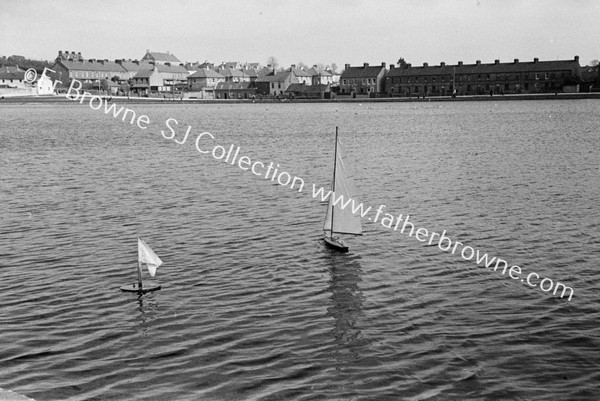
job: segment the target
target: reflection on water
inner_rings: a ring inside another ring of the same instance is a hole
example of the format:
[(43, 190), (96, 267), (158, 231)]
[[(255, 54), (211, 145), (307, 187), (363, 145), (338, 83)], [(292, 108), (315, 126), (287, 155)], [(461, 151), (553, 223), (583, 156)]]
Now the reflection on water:
[(362, 339), (361, 334), (360, 320), (364, 313), (362, 309), (364, 296), (359, 286), (361, 281), (362, 270), (359, 261), (359, 257), (340, 254), (336, 254), (332, 251), (332, 255), (329, 262), (330, 270), (329, 290), (331, 294), (332, 305), (327, 309), (329, 313), (335, 320), (335, 327), (331, 333), (340, 348), (340, 359), (346, 359), (342, 351), (348, 351), (350, 357), (355, 358), (359, 356), (357, 348)]
[(154, 298), (154, 293), (148, 293), (144, 294), (135, 294), (137, 301), (138, 305), (137, 310), (139, 313), (139, 318), (142, 324), (145, 324), (151, 322), (156, 313), (156, 311), (159, 307), (158, 299)]

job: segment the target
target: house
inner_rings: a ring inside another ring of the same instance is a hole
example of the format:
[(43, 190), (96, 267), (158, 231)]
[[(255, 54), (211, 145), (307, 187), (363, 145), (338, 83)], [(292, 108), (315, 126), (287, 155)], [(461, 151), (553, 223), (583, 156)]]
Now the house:
[(243, 68), (243, 65), (239, 62), (233, 62), (229, 61), (231, 62), (223, 62), (217, 67), (220, 69), (226, 68), (239, 70)]
[(133, 82), (131, 88), (134, 92), (147, 94), (152, 91), (156, 91), (157, 92), (166, 90), (163, 79), (163, 76), (159, 73), (158, 69), (155, 68), (151, 70), (143, 70), (138, 72), (133, 78)]
[(34, 83), (36, 88), (38, 96), (39, 95), (49, 95), (54, 94), (54, 83), (51, 78), (44, 74), (45, 75), (38, 75), (38, 80)]
[(214, 71), (210, 69), (202, 69), (195, 72), (187, 77), (187, 86), (190, 91), (197, 91), (203, 88), (212, 88), (216, 87), (219, 82), (225, 82), (225, 77), (219, 73)]
[(253, 99), (256, 94), (256, 88), (253, 87), (250, 82), (219, 82), (214, 90), (214, 95), (216, 99)]
[(51, 69), (56, 72), (52, 74), (52, 78), (61, 81), (64, 86), (68, 86), (68, 82), (73, 79), (86, 83), (98, 83), (103, 79), (111, 80), (115, 76), (122, 80), (128, 79), (127, 71), (119, 64), (112, 61), (95, 59), (90, 59), (86, 60), (82, 58), (70, 59), (64, 59), (59, 56)]
[(287, 88), (292, 83), (298, 83), (298, 80), (291, 68), (287, 70), (283, 71), (257, 78), (255, 82), (258, 94), (277, 96), (282, 96)]
[(325, 85), (333, 83), (333, 76), (332, 72), (325, 69), (316, 65), (312, 65), (314, 66), (307, 70), (307, 73), (311, 76), (313, 85), (321, 84), (325, 84)]
[(152, 62), (127, 59), (116, 59), (115, 63), (119, 64), (126, 70), (125, 77), (127, 78), (122, 80), (128, 80), (133, 78), (138, 72), (143, 71), (147, 71), (153, 69), (154, 64), (150, 63)]
[(179, 64), (182, 62), (178, 58), (173, 55), (168, 51), (166, 53), (160, 52), (152, 52), (148, 49), (145, 54), (140, 61), (154, 62), (156, 64), (170, 64), (172, 65)]
[(454, 93), (461, 95), (501, 94), (520, 93), (536, 93), (566, 91), (578, 91), (578, 85), (581, 81), (579, 57), (575, 56), (572, 60), (540, 61), (537, 57), (531, 62), (521, 62), (517, 59), (507, 63), (502, 63), (498, 60), (488, 64), (483, 64), (478, 60), (473, 64), (464, 64), (461, 60), (455, 65), (447, 65), (443, 61), (440, 65), (430, 66), (425, 62), (422, 66), (412, 67), (411, 63), (398, 68), (391, 68), (386, 77), (386, 90), (391, 95), (403, 96), (420, 95), (450, 95)]
[(296, 79), (298, 83), (303, 83), (307, 85), (311, 85), (313, 81), (312, 76), (312, 75), (303, 69), (299, 68), (296, 68), (296, 65), (292, 64), (290, 68), (291, 69), (287, 69), (292, 72)]
[(0, 68), (0, 93), (4, 94), (7, 93), (11, 93), (15, 90), (27, 90), (29, 93), (31, 85), (28, 85), (25, 81), (25, 71), (21, 69), (17, 66), (5, 66)]
[(363, 94), (373, 95), (384, 91), (386, 68), (386, 63), (383, 63), (379, 66), (370, 66), (367, 62), (361, 66), (353, 67), (348, 64), (345, 65), (345, 69), (340, 78), (340, 94), (353, 94), (353, 96), (357, 94)]
[(250, 77), (245, 75), (242, 71), (233, 68), (225, 67), (223, 68), (219, 68), (218, 73), (225, 77), (225, 82), (229, 82), (233, 83), (240, 82), (250, 82)]
[(245, 80), (247, 80), (252, 83), (254, 83), (258, 77), (260, 75), (259, 74), (258, 70), (248, 67), (243, 68), (241, 71), (244, 76)]
[(180, 90), (188, 85), (187, 80), (188, 72), (182, 65), (158, 64), (155, 65), (150, 62), (151, 70), (142, 70), (136, 73), (133, 78), (133, 83), (132, 90), (142, 91), (174, 92)]
[(287, 96), (291, 98), (308, 99), (321, 99), (330, 98), (331, 92), (330, 84), (321, 84), (307, 85), (304, 83), (291, 83), (287, 88), (284, 93)]

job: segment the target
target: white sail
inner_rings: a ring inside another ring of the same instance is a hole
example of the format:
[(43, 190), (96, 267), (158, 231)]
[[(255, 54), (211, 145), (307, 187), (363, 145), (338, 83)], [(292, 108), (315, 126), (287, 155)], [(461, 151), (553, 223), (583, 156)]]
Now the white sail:
[(146, 243), (140, 238), (138, 238), (138, 259), (140, 263), (146, 264), (146, 265), (151, 276), (153, 277), (155, 276), (157, 267), (161, 265), (162, 261)]
[[(356, 190), (351, 170), (344, 160), (341, 144), (338, 138), (336, 145), (337, 147), (335, 166), (334, 183), (334, 191), (329, 197), (328, 207), (323, 230), (330, 235), (334, 233), (362, 235), (361, 219), (360, 214), (353, 214), (352, 210), (353, 204), (352, 199), (356, 205), (360, 204), (356, 198)], [(339, 199), (342, 195), (344, 197), (334, 206), (332, 201)], [(348, 202), (347, 206), (343, 210), (341, 206)]]

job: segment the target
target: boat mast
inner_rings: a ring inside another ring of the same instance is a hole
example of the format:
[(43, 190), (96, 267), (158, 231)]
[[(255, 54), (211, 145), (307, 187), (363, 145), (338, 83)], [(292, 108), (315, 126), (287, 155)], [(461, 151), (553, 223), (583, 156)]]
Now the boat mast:
[[(335, 187), (336, 179), (335, 181), (336, 173), (337, 157), (338, 135), (338, 127), (336, 126), (335, 146), (334, 151), (334, 159), (333, 180), (333, 191), (331, 195), (329, 196), (333, 196), (335, 193)], [(333, 232), (334, 213), (335, 208), (332, 202), (331, 223), (331, 235), (332, 239), (333, 237), (334, 230)]]

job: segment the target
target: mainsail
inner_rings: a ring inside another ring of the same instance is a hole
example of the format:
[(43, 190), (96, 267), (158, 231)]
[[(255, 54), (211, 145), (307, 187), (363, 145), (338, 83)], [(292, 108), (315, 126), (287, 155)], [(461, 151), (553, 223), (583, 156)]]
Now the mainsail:
[(140, 238), (138, 238), (138, 261), (146, 265), (151, 276), (153, 277), (155, 276), (157, 267), (161, 265), (162, 261), (146, 243)]
[[(356, 199), (356, 190), (351, 170), (344, 161), (341, 143), (338, 138), (336, 142), (336, 157), (334, 170), (333, 191), (330, 195), (324, 226), (325, 233), (331, 236), (333, 233), (362, 235), (361, 219), (360, 215), (352, 213), (353, 204), (359, 205)], [(345, 203), (347, 207), (341, 209)], [(332, 204), (336, 200), (338, 200), (335, 205)]]

